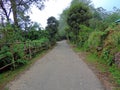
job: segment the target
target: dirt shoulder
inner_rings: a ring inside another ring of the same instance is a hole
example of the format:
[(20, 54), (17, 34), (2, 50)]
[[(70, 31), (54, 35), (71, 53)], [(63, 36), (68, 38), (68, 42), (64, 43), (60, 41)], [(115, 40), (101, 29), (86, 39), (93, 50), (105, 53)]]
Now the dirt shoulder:
[[(92, 61), (92, 63), (89, 59), (88, 61), (88, 57), (89, 53), (80, 51), (81, 52), (78, 52), (74, 51), (79, 55), (80, 59), (81, 57), (83, 61), (86, 62), (86, 63), (89, 67), (96, 75), (103, 84), (105, 86), (106, 90), (120, 90), (120, 86), (119, 88), (118, 86), (113, 79), (111, 74), (108, 70), (108, 67), (105, 65), (101, 63), (101, 64), (95, 61)], [(105, 67), (102, 69), (100, 68)]]

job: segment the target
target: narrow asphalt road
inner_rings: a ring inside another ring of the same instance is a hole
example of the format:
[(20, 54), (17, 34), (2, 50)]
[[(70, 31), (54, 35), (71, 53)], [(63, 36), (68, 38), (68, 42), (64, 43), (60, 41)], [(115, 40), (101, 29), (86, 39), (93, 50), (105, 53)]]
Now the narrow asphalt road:
[(67, 41), (60, 41), (62, 42), (58, 42), (57, 46), (51, 51), (41, 59), (36, 62), (30, 69), (23, 74), (17, 79), (12, 82), (7, 86), (9, 86), (9, 90), (105, 90), (103, 86), (95, 75), (89, 68), (76, 54), (69, 46), (66, 42)]

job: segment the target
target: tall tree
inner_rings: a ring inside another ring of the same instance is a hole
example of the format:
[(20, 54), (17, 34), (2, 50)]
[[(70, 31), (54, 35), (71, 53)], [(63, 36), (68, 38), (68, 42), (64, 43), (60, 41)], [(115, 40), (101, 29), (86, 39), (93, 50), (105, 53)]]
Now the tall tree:
[(17, 5), (16, 0), (10, 0), (12, 11), (13, 13), (14, 23), (17, 27), (18, 25), (17, 12)]
[(108, 13), (108, 15), (106, 19), (105, 17), (105, 22), (109, 23), (107, 24), (115, 22), (116, 20), (120, 19), (120, 9), (119, 9), (115, 7), (114, 7), (112, 12)]
[(3, 14), (9, 22), (9, 18), (11, 11), (12, 11), (14, 22), (14, 24), (18, 27), (19, 22), (18, 24), (19, 21), (18, 19), (20, 14), (20, 13), (25, 14), (26, 14), (26, 11), (30, 10), (30, 6), (33, 5), (34, 5), (40, 9), (40, 10), (43, 9), (44, 5), (44, 2), (47, 0), (0, 0), (0, 8), (1, 6), (0, 10), (1, 14), (3, 12), (2, 16)]
[(9, 22), (10, 19), (11, 7), (9, 0), (0, 0), (0, 15), (3, 19), (3, 17)]
[(68, 9), (70, 8), (66, 8), (62, 13), (60, 16), (59, 23), (59, 28), (58, 26), (59, 31), (58, 32), (61, 37), (61, 38), (65, 38), (66, 33), (65, 30), (68, 25), (67, 24), (67, 17)]
[(69, 10), (68, 15), (67, 22), (70, 27), (72, 32), (73, 32), (76, 37), (76, 41), (78, 36), (80, 29), (80, 25), (89, 25), (88, 21), (91, 17), (91, 13), (89, 7), (85, 5), (87, 4), (82, 3), (78, 3), (78, 4), (71, 6)]
[(58, 20), (54, 17), (52, 16), (48, 18), (47, 21), (47, 25), (46, 29), (48, 32), (50, 36), (50, 39), (54, 41), (56, 33), (57, 33), (58, 29), (58, 24), (59, 26)]
[(91, 2), (91, 0), (72, 0), (71, 4), (72, 5), (70, 6), (75, 5), (79, 3), (83, 3), (89, 5)]

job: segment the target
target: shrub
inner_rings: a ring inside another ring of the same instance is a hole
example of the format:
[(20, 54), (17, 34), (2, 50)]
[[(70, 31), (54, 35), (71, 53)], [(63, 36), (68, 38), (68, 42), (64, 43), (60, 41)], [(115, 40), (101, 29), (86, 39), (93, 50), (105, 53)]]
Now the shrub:
[[(45, 38), (41, 38), (40, 40), (36, 40), (24, 42), (18, 42), (10, 43), (6, 45), (1, 47), (0, 52), (0, 68), (5, 66), (8, 65), (10, 66), (7, 68), (17, 68), (17, 67), (22, 65), (27, 64), (28, 60), (29, 59), (30, 59), (38, 53), (42, 52), (41, 51), (49, 48), (51, 44), (49, 41), (49, 39)], [(12, 65), (9, 65), (10, 64)]]
[(115, 26), (117, 27), (109, 27), (105, 32), (107, 33), (106, 40), (105, 38), (102, 52), (101, 57), (105, 59), (108, 63), (110, 65), (114, 62), (113, 59), (114, 59), (114, 55), (118, 52), (120, 51), (120, 35), (119, 26)]
[(104, 33), (100, 31), (95, 31), (93, 32), (89, 35), (88, 41), (87, 39), (86, 44), (86, 49), (88, 49), (93, 52), (95, 52), (97, 48), (102, 46), (102, 42), (101, 38), (103, 34), (104, 36)]
[(79, 47), (83, 47), (83, 46), (88, 39), (89, 35), (92, 31), (92, 29), (84, 25), (80, 25), (80, 30), (78, 38), (78, 45)]
[[(25, 44), (20, 42), (18, 43), (17, 43), (12, 46), (13, 50), (13, 55), (16, 62), (16, 66), (17, 64), (18, 66), (22, 64), (26, 64), (24, 63), (23, 63), (25, 58), (24, 45)], [(20, 61), (21, 59), (21, 63)]]
[(12, 53), (10, 52), (10, 48), (8, 46), (4, 46), (1, 48), (0, 55), (0, 67), (2, 67), (12, 62)]

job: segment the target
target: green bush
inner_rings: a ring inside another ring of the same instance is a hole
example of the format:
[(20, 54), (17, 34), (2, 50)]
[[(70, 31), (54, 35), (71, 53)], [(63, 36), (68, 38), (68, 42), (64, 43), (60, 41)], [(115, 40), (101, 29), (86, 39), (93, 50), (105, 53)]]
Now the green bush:
[(10, 52), (10, 48), (7, 46), (3, 46), (0, 51), (0, 67), (2, 67), (12, 62), (12, 53)]
[(28, 60), (20, 59), (19, 58), (16, 62), (18, 67), (19, 66), (24, 65), (28, 63)]
[(116, 68), (116, 65), (112, 65), (114, 66), (110, 67), (109, 71), (112, 73), (114, 79), (117, 81), (118, 85), (120, 85), (120, 70), (117, 66)]
[[(20, 35), (22, 34), (21, 31), (23, 31), (17, 28), (16, 29), (15, 31), (15, 26), (10, 24), (6, 24), (6, 26), (1, 28), (0, 29), (0, 33), (4, 35), (3, 36), (1, 40), (0, 41), (2, 41), (2, 43), (12, 43), (16, 41), (22, 41), (23, 39), (24, 38)], [(0, 44), (1, 44), (1, 43), (0, 42)]]
[(113, 59), (115, 54), (120, 51), (120, 32), (118, 27), (120, 26), (115, 26), (117, 27), (110, 27), (105, 31), (107, 34), (107, 35), (104, 41), (103, 49), (101, 53), (101, 57), (106, 60), (109, 65), (110, 65), (114, 62)]
[(88, 50), (95, 52), (98, 47), (102, 46), (102, 42), (101, 38), (103, 34), (104, 36), (104, 33), (100, 31), (96, 31), (92, 32), (89, 36), (88, 40), (86, 40), (85, 46), (86, 44), (86, 49), (90, 49)]
[(80, 29), (78, 39), (78, 46), (80, 47), (84, 47), (82, 46), (86, 44), (85, 43), (88, 39), (89, 35), (92, 31), (92, 29), (84, 25), (80, 25)]
[[(38, 53), (39, 53), (43, 50), (48, 49), (51, 45), (51, 44), (48, 38), (42, 38), (38, 40), (29, 41), (25, 42), (19, 42), (21, 41), (17, 42), (19, 41), (12, 43), (10, 43), (6, 45), (1, 47), (0, 54), (0, 68), (6, 65), (13, 63), (14, 64), (8, 67), (10, 68), (14, 68), (12, 67), (17, 68), (19, 66), (26, 64), (28, 61), (28, 59), (31, 59), (33, 57)], [(30, 57), (31, 55), (31, 58)]]
[[(24, 64), (26, 63), (21, 63), (24, 62), (25, 56), (24, 47), (24, 43), (20, 42), (18, 43), (17, 43), (12, 46), (13, 50), (13, 53), (14, 59), (16, 63), (16, 65), (19, 65)], [(22, 60), (21, 61), (20, 63), (18, 60)]]

